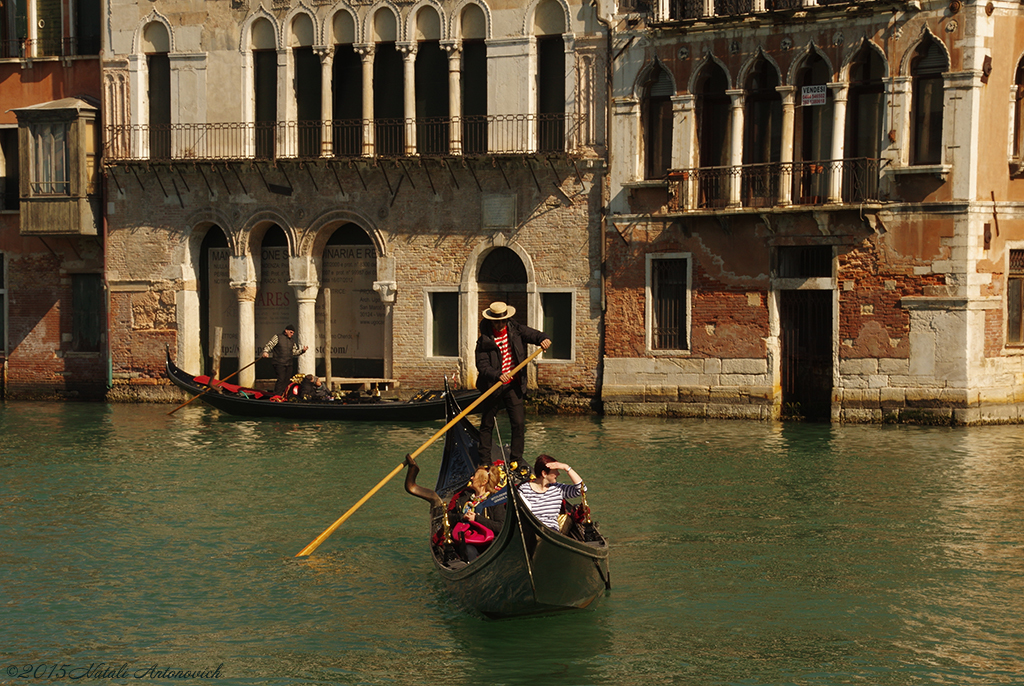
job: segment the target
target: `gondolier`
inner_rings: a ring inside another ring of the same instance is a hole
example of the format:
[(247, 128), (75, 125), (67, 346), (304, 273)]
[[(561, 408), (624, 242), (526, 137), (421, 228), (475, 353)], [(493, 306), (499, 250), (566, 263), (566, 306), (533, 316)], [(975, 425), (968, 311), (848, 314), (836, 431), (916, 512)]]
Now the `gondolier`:
[(293, 326), (287, 325), (281, 334), (275, 334), (264, 347), (262, 354), (263, 358), (271, 357), (276, 374), (275, 395), (283, 395), (287, 389), (290, 380), (294, 373), (293, 368), (293, 358), (309, 350), (307, 345), (300, 349), (296, 343), (291, 343), (296, 331)]
[(489, 397), (482, 405), (482, 418), (480, 424), (480, 460), (488, 464), (491, 460), (492, 438), (495, 416), (501, 407), (505, 408), (511, 424), (511, 443), (510, 462), (520, 461), (523, 454), (525, 438), (525, 413), (523, 403), (526, 387), (525, 369), (514, 377), (509, 372), (526, 358), (525, 343), (531, 343), (547, 350), (552, 343), (545, 333), (523, 325), (512, 319), (516, 309), (503, 302), (495, 301), (483, 312), (479, 338), (476, 346), (477, 388), (483, 392), (501, 380), (503, 387)]

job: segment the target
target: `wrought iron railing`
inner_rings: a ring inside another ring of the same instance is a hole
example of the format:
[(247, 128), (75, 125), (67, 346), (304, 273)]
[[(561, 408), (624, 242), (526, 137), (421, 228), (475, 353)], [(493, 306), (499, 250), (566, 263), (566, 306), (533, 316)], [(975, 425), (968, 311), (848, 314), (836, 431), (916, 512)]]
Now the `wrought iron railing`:
[(220, 123), (137, 126), (129, 125), (108, 125), (105, 130), (104, 155), (107, 161), (134, 160), (185, 160), (306, 159), (376, 157), (491, 155), (580, 152), (584, 146), (578, 116), (558, 114), (554, 115), (498, 115), (446, 118), (311, 121), (273, 123)]
[(880, 160), (872, 158), (856, 158), (850, 159), (758, 164), (673, 170), (668, 175), (672, 199), (671, 210), (678, 211), (739, 207), (753, 208), (786, 205), (814, 205), (836, 203), (857, 203), (879, 201)]
[[(667, 7), (668, 16), (659, 16), (658, 19), (665, 21), (676, 21), (722, 17), (739, 16), (777, 11), (801, 10), (810, 7), (830, 5), (847, 5), (862, 4), (866, 0), (669, 0)], [(638, 0), (620, 0), (619, 6), (620, 12), (644, 11), (633, 8)], [(657, 3), (651, 3), (650, 8), (657, 8)]]
[(8, 39), (0, 40), (0, 58), (58, 57), (98, 55), (100, 50), (100, 37), (69, 37), (46, 39)]

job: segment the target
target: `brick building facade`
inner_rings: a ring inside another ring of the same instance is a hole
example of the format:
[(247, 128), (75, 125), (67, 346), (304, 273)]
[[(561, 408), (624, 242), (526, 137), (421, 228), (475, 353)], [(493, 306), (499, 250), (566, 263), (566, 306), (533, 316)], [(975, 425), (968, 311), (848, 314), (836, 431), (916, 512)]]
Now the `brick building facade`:
[(159, 1), (120, 5), (107, 18), (111, 44), (103, 63), (111, 342), (114, 399), (161, 398), (172, 392), (164, 378), (165, 349), (183, 369), (196, 373), (211, 369), (216, 331), (221, 330), (222, 377), (240, 368), (238, 379), (247, 386), (272, 375), (267, 362), (258, 361), (263, 344), (287, 323), (296, 325), (298, 342), (313, 352), (299, 357), (298, 371), (330, 376), (335, 383), (358, 379), (396, 385), (400, 393), (441, 386), (443, 376), (457, 373), (464, 385), (475, 382), (473, 354), (480, 312), (495, 298), (515, 304), (521, 322), (549, 332), (556, 344), (530, 371), (531, 382), (554, 391), (592, 396), (596, 391), (600, 333), (600, 210), (602, 205), (604, 116), (605, 35), (587, 3), (544, 0), (506, 9), (475, 2), (338, 4), (204, 3), (200, 12)]
[(899, 2), (633, 2), (617, 16), (612, 112), (609, 212), (605, 229), (607, 307), (602, 392), (606, 413), (767, 418), (801, 416), (844, 421), (931, 421), (961, 423), (1020, 421), (1024, 359), (1020, 286), (1024, 263), (1020, 168), (1024, 69), (1024, 13), (1018, 3)]
[(31, 2), (0, 5), (0, 257), (0, 393), (4, 397), (60, 397), (103, 398), (107, 385), (105, 301), (103, 285), (103, 254), (97, 178), (100, 140), (97, 117), (100, 91), (99, 40), (99, 11), (91, 2), (41, 4)]

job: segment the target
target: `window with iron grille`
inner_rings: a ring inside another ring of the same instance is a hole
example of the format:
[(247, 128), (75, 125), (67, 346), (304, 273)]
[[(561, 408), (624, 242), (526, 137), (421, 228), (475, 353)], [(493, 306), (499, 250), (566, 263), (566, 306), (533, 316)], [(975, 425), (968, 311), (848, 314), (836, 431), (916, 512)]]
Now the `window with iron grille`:
[(1010, 250), (1007, 280), (1007, 343), (1011, 345), (1024, 345), (1024, 250), (1020, 249)]
[(648, 300), (647, 305), (649, 346), (651, 350), (689, 350), (689, 303), (690, 255), (676, 254), (663, 255), (648, 255), (647, 266)]

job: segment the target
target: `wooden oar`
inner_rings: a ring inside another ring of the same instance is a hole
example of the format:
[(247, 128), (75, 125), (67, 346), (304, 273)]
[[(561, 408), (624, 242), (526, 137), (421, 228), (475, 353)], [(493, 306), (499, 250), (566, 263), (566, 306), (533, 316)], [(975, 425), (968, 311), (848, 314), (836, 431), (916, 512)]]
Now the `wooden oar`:
[(187, 405), (211, 390), (219, 384), (222, 384), (232, 377), (236, 375), (255, 364), (261, 358), (257, 358), (256, 360), (219, 381), (215, 379), (210, 382), (210, 387), (205, 390), (201, 393), (197, 394), (187, 401), (168, 413), (170, 415)]
[[(381, 488), (405, 467), (405, 462), (403, 461), (320, 535), (298, 553), (294, 557), (304, 557), (309, 555), (360, 507)], [(467, 415), (486, 398), (503, 385), (500, 380), (482, 394), (415, 451), (409, 455), (409, 459), (414, 459), (440, 437)], [(510, 372), (513, 377), (524, 367), (542, 352), (544, 348), (539, 348)]]

